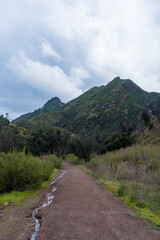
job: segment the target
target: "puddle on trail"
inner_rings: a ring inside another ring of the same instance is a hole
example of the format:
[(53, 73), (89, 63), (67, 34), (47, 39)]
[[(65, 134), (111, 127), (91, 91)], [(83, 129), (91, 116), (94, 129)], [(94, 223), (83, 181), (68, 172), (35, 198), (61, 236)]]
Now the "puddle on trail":
[(47, 196), (47, 201), (42, 204), (43, 205), (39, 207), (34, 209), (32, 213), (32, 217), (35, 222), (36, 223), (34, 232), (31, 237), (30, 240), (35, 240), (39, 231), (41, 223), (40, 224), (40, 219), (37, 217), (35, 216), (37, 215), (39, 210), (51, 204), (54, 198), (53, 192), (54, 193), (57, 189), (55, 185), (54, 187), (55, 182), (64, 176), (66, 172), (65, 170), (62, 170), (58, 175), (51, 183), (52, 186), (53, 184), (53, 187), (51, 191)]

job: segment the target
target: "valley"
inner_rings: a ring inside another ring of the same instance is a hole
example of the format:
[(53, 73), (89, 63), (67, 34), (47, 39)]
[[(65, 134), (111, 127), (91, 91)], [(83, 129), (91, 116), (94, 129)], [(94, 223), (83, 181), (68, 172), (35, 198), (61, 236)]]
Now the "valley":
[[(94, 87), (68, 103), (62, 103), (58, 97), (53, 97), (42, 107), (31, 113), (27, 113), (10, 122), (5, 116), (0, 116), (0, 213), (1, 219), (0, 240), (10, 240), (13, 235), (13, 240), (30, 239), (34, 232), (35, 224), (32, 217), (33, 209), (39, 209), (37, 215), (41, 226), (35, 239), (108, 239), (112, 240), (121, 239), (134, 239), (138, 235), (139, 240), (159, 239), (160, 221), (160, 194), (159, 190), (160, 172), (160, 156), (159, 152), (160, 136), (160, 93), (149, 93), (143, 90), (129, 79), (121, 79), (117, 77), (105, 86)], [(38, 208), (42, 206), (51, 192), (50, 184), (58, 171), (57, 169), (63, 169), (67, 171), (66, 175), (55, 183), (57, 189), (50, 205), (43, 209)], [(13, 217), (16, 211), (18, 216)], [(10, 227), (10, 231), (5, 232)], [(20, 231), (24, 227), (24, 232)]]

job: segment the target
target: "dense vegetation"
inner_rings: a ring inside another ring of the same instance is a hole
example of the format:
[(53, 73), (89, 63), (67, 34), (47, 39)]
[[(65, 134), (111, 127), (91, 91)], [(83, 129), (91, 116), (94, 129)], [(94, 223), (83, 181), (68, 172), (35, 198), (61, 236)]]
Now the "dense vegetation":
[[(29, 115), (28, 127), (44, 126), (44, 121), (47, 127), (51, 127), (56, 126), (67, 130), (75, 134), (79, 134), (84, 131), (90, 134), (95, 133), (100, 135), (105, 133), (106, 136), (111, 136), (115, 133), (123, 130), (124, 125), (127, 129), (140, 130), (146, 125), (151, 128), (153, 127), (151, 118), (155, 119), (159, 117), (160, 113), (160, 109), (159, 105), (160, 99), (160, 94), (156, 93), (149, 93), (144, 91), (130, 80), (123, 80), (118, 77), (105, 86), (98, 87), (94, 87), (75, 99), (66, 104), (58, 104), (59, 108), (54, 109), (57, 104), (51, 99), (52, 107), (47, 108), (48, 112), (40, 111)], [(26, 116), (22, 116), (16, 120), (16, 124), (23, 126), (27, 123), (24, 120), (28, 119), (28, 115)], [(150, 120), (146, 120), (147, 113)]]
[[(129, 200), (134, 202), (140, 206), (146, 206), (154, 211), (160, 211), (160, 195), (158, 185), (160, 182), (160, 164), (159, 147), (153, 145), (129, 147), (137, 142), (142, 143), (150, 142), (155, 143), (160, 142), (160, 126), (159, 122), (160, 116), (160, 94), (145, 92), (130, 80), (122, 80), (118, 77), (107, 85), (93, 88), (66, 104), (63, 104), (58, 98), (54, 98), (48, 101), (43, 107), (31, 113), (25, 114), (12, 123), (1, 115), (0, 120), (0, 192), (6, 192), (14, 190), (22, 190), (36, 187), (43, 181), (49, 178), (54, 168), (61, 168), (60, 156), (64, 158), (67, 154), (75, 154), (77, 163), (82, 159), (89, 164), (88, 166), (99, 176), (105, 180), (117, 183), (119, 188), (119, 194), (128, 196)], [(25, 152), (22, 151), (25, 146)]]
[(24, 120), (28, 120), (40, 115), (45, 113), (52, 112), (56, 112), (60, 110), (64, 105), (58, 97), (53, 97), (55, 98), (50, 99), (43, 107), (36, 110), (32, 113), (28, 113), (23, 115), (16, 119), (15, 119), (14, 123), (16, 121)]
[[(156, 119), (158, 119), (160, 114), (160, 109), (159, 105), (160, 99), (160, 94), (156, 93), (149, 93), (144, 91), (130, 80), (123, 80), (118, 77), (105, 86), (94, 87), (77, 98), (64, 105), (57, 97), (50, 100), (44, 105), (44, 107), (33, 112), (22, 116), (15, 120), (12, 126), (15, 130), (21, 133), (16, 135), (16, 144), (9, 149), (22, 149), (22, 145), (34, 155), (38, 156), (53, 153), (59, 157), (70, 153), (74, 153), (88, 162), (93, 154), (102, 154), (132, 145), (139, 138), (134, 138), (133, 136), (142, 130), (148, 128), (152, 133)], [(7, 152), (9, 148), (5, 149), (2, 146), (1, 151)]]
[(49, 156), (47, 160), (45, 161), (39, 158), (35, 157), (34, 157), (30, 154), (26, 154), (25, 151), (21, 152), (12, 151), (12, 153), (6, 153), (8, 154), (2, 153), (0, 155), (0, 193), (9, 192), (16, 190), (22, 191), (27, 189), (31, 189), (36, 187), (38, 186), (44, 181), (48, 180), (52, 173), (54, 168), (61, 168), (61, 160), (53, 156)]
[(4, 115), (1, 115), (0, 118), (0, 129), (5, 126), (9, 125), (9, 120), (6, 118), (2, 116)]
[(40, 129), (31, 133), (27, 140), (27, 148), (33, 155), (40, 156), (46, 154), (55, 154), (59, 157), (64, 155), (65, 153), (66, 155), (66, 150), (68, 142), (71, 136), (70, 132), (67, 131), (62, 129), (56, 128), (43, 128), (45, 129)]
[(87, 166), (96, 173), (99, 178), (109, 182), (107, 184), (114, 183), (118, 184), (118, 193), (120, 197), (125, 195), (128, 197), (129, 201), (135, 203), (138, 207), (145, 208), (147, 207), (156, 213), (160, 213), (160, 187), (159, 189), (160, 181), (160, 145), (137, 145), (123, 149), (113, 152), (109, 152), (104, 155), (99, 155), (95, 157), (89, 162)]

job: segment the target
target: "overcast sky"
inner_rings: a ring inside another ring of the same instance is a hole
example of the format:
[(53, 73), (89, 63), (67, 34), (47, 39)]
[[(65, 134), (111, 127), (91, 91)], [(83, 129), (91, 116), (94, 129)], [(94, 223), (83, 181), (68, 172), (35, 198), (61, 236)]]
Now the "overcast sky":
[(12, 120), (23, 113), (30, 112), (44, 105), (44, 103), (52, 97), (58, 96), (64, 103), (78, 96), (90, 88), (95, 86), (105, 85), (115, 77), (118, 76), (131, 79), (145, 90), (160, 92), (160, 0), (13, 0), (1, 0), (0, 15), (0, 114), (9, 113)]

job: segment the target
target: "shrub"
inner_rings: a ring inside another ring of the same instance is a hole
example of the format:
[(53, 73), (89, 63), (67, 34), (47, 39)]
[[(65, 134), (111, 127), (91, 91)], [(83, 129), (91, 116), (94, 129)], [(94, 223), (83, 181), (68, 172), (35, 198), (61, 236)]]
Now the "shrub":
[(144, 202), (140, 201), (139, 200), (136, 204), (137, 207), (142, 208), (146, 208), (146, 204)]
[(136, 200), (136, 194), (132, 192), (129, 194), (129, 198), (130, 202), (135, 202)]
[(69, 154), (65, 156), (64, 160), (69, 163), (72, 163), (79, 162), (79, 157), (73, 154)]
[(108, 181), (119, 182), (118, 195), (120, 196), (127, 195), (130, 201), (140, 208), (144, 208), (146, 206), (150, 209), (156, 213), (156, 212), (160, 211), (160, 150), (160, 146), (148, 144), (149, 145), (140, 145), (129, 147), (125, 149), (121, 149), (113, 152), (109, 152), (104, 155), (98, 155), (91, 159), (90, 163), (87, 166), (93, 171), (99, 174), (100, 178)]
[(120, 185), (118, 188), (118, 196), (123, 197), (125, 194), (125, 186), (124, 185)]
[(147, 127), (148, 126), (150, 125), (150, 116), (147, 110), (145, 108), (142, 112), (141, 117), (142, 115), (142, 119)]
[(92, 175), (95, 179), (98, 179), (99, 178), (99, 174), (95, 172), (93, 172)]
[(25, 151), (21, 152), (19, 152), (13, 151), (12, 153), (2, 154), (0, 156), (0, 193), (7, 192), (9, 192), (13, 190), (23, 190), (37, 187), (42, 181), (47, 180), (48, 180), (51, 175), (53, 168), (52, 164), (49, 162), (45, 162), (42, 160), (38, 158), (34, 157), (30, 154), (25, 155)]
[(61, 169), (62, 165), (62, 159), (57, 157), (54, 155), (50, 155), (49, 158), (49, 162), (52, 164), (53, 168)]
[(94, 143), (92, 137), (91, 137), (87, 135), (83, 135), (79, 136), (75, 136), (71, 138), (68, 145), (68, 149), (69, 153), (72, 153), (79, 157), (80, 159), (84, 159), (86, 162), (90, 160), (92, 151), (94, 146)]

